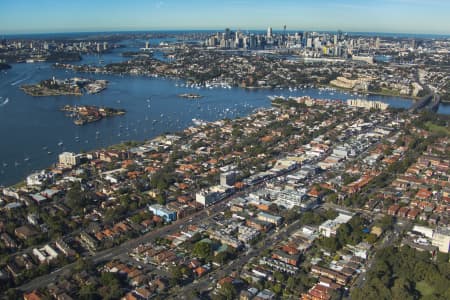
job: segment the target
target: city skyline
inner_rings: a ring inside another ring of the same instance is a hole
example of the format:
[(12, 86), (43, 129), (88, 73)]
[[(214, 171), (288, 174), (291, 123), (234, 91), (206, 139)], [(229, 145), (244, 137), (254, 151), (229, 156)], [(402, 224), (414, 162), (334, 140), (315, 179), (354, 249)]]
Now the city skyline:
[[(0, 4), (0, 34), (75, 32), (104, 31), (165, 30), (213, 30), (229, 27), (245, 30), (262, 30), (268, 26), (273, 27), (274, 31), (281, 30), (284, 24), (290, 30), (309, 30), (326, 31), (339, 29), (350, 32), (375, 32), (431, 34), (450, 34), (450, 22), (445, 14), (450, 8), (450, 3), (442, 0), (421, 1), (417, 0), (395, 0), (363, 1), (349, 0), (341, 1), (323, 0), (314, 2), (286, 0), (281, 3), (271, 1), (235, 0), (224, 3), (211, 3), (205, 0), (185, 1), (174, 0), (156, 1), (152, 0), (148, 1), (138, 0), (131, 4), (123, 1), (107, 1), (101, 0), (94, 3), (83, 0), (73, 3), (50, 0), (39, 1), (20, 0)], [(419, 18), (427, 18), (427, 22), (418, 21)]]

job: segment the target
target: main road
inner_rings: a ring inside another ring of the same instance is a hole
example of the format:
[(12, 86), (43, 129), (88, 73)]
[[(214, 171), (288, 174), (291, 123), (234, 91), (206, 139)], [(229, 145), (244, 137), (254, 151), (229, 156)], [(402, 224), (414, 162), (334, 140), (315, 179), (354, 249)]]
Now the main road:
[[(226, 204), (223, 201), (207, 209), (199, 211), (187, 218), (179, 220), (161, 228), (154, 230), (134, 239), (125, 242), (118, 246), (98, 252), (91, 256), (85, 257), (89, 259), (95, 264), (97, 264), (117, 258), (124, 254), (129, 252), (141, 244), (151, 242), (157, 238), (169, 235), (179, 231), (180, 226), (185, 226), (190, 224), (191, 221), (193, 225), (201, 222), (210, 215), (214, 214), (221, 210), (223, 210)], [(46, 286), (51, 283), (55, 282), (58, 277), (68, 273), (74, 268), (75, 263), (71, 263), (49, 274), (38, 277), (23, 285), (18, 287), (18, 289), (25, 292), (28, 291)]]
[(242, 254), (240, 254), (238, 258), (223, 266), (213, 271), (209, 274), (199, 279), (193, 284), (186, 285), (176, 290), (176, 296), (169, 297), (169, 299), (190, 299), (193, 291), (197, 291), (201, 292), (207, 290), (211, 284), (216, 282), (222, 278), (227, 276), (238, 269), (242, 270), (243, 266), (254, 257), (258, 257), (264, 250), (272, 247), (272, 246), (280, 241), (287, 239), (293, 232), (299, 228), (299, 220), (297, 220), (277, 232), (270, 234), (261, 241), (262, 246), (252, 248)]

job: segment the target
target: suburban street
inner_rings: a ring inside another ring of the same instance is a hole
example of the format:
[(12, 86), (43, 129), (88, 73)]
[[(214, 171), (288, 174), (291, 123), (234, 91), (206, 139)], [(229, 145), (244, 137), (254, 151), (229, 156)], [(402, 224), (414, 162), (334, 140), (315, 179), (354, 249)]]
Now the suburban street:
[(196, 290), (201, 292), (207, 289), (211, 283), (216, 283), (220, 279), (228, 275), (237, 270), (241, 270), (244, 265), (253, 258), (259, 256), (264, 250), (273, 246), (277, 242), (288, 238), (295, 230), (299, 229), (299, 222), (296, 221), (278, 231), (274, 233), (270, 232), (268, 236), (260, 242), (263, 246), (261, 247), (255, 247), (249, 250), (231, 262), (215, 270), (196, 281), (195, 285), (188, 285), (183, 287), (178, 290), (178, 295), (183, 295), (175, 298), (169, 298), (172, 299), (188, 299), (193, 291)]

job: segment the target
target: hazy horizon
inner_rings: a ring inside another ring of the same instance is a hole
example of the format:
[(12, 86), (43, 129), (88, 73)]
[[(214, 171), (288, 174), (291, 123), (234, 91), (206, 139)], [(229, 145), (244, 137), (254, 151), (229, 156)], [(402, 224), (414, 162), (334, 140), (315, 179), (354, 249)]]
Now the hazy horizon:
[(130, 3), (116, 0), (109, 0), (66, 2), (51, 0), (17, 0), (0, 3), (0, 31), (1, 35), (53, 33), (88, 32), (146, 31), (189, 30), (217, 30), (228, 28), (247, 30), (262, 30), (270, 26), (277, 30), (281, 30), (285, 24), (289, 31), (301, 30), (316, 31), (335, 31), (339, 29), (345, 32), (369, 32), (415, 34), (450, 35), (450, 20), (446, 15), (450, 8), (450, 2), (443, 0), (389, 0), (369, 1), (345, 0), (341, 1), (321, 0), (313, 2), (300, 0), (287, 0), (278, 2), (266, 0), (235, 0), (219, 3), (203, 0), (184, 1), (178, 0), (166, 0), (162, 1), (152, 0), (137, 0)]

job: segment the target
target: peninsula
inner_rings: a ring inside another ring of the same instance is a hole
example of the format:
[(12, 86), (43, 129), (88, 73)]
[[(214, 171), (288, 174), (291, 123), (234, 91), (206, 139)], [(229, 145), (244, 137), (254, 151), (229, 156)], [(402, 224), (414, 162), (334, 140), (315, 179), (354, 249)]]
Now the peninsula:
[(83, 125), (94, 122), (99, 121), (104, 118), (109, 117), (123, 115), (127, 112), (122, 109), (118, 109), (105, 107), (89, 106), (74, 106), (66, 105), (60, 110), (68, 112), (67, 116), (74, 119), (74, 124), (79, 125)]
[(44, 80), (36, 84), (27, 85), (23, 85), (20, 87), (26, 94), (37, 97), (42, 96), (58, 96), (69, 95), (82, 96), (84, 91), (89, 94), (95, 94), (100, 92), (106, 89), (108, 82), (105, 80), (96, 80), (81, 78), (75, 78), (60, 80), (54, 77), (51, 79)]

